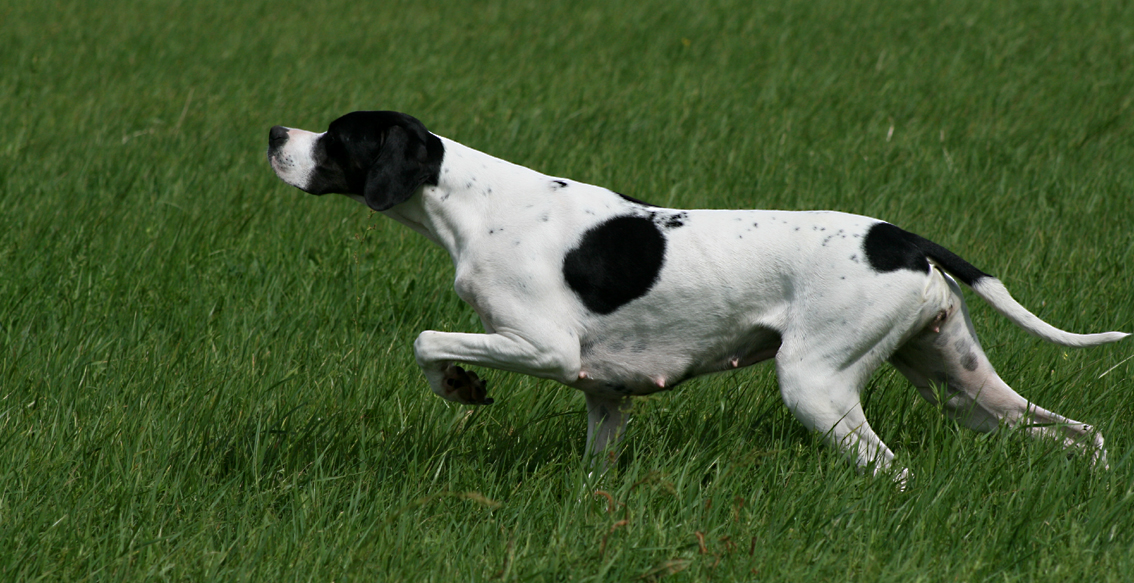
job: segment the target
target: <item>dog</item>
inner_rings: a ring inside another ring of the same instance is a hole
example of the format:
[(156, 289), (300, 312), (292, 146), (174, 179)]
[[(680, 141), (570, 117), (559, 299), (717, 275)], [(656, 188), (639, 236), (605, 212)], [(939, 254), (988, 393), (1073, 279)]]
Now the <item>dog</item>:
[(268, 160), (280, 180), (311, 194), (342, 193), (402, 223), (447, 250), (455, 266), (455, 292), (478, 313), (485, 334), (422, 331), (414, 343), (415, 357), (434, 393), (467, 406), (490, 404), (484, 379), (455, 363), (525, 374), (557, 381), (585, 393), (588, 415), (587, 452), (598, 455), (619, 444), (632, 397), (671, 389), (688, 379), (774, 359), (782, 398), (801, 423), (847, 455), (861, 471), (889, 472), (903, 484), (909, 470), (893, 466), (894, 454), (868, 425), (859, 397), (872, 372), (886, 360), (909, 379), (922, 397), (973, 430), (987, 432), (1019, 425), (1032, 435), (1052, 438), (1106, 467), (1103, 436), (1092, 427), (1042, 408), (1021, 397), (999, 377), (980, 346), (957, 280), (1022, 329), (1050, 342), (1074, 348), (1116, 342), (1128, 333), (1074, 334), (1047, 324), (1015, 301), (1001, 282), (938, 244), (877, 219), (831, 211), (733, 210), (681, 210), (658, 207), (604, 188), (543, 174), (434, 135), (416, 118), (390, 110), (346, 113), (321, 133), (275, 126), (269, 132)]

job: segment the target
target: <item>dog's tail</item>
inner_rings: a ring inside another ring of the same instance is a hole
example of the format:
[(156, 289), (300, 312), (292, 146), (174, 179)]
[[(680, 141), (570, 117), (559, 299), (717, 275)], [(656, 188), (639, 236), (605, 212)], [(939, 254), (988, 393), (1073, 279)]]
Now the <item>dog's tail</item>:
[(999, 279), (991, 276), (986, 276), (970, 285), (973, 291), (1006, 317), (1029, 333), (1051, 342), (1070, 347), (1084, 347), (1116, 342), (1130, 335), (1129, 334), (1115, 331), (1098, 333), (1082, 334), (1068, 332), (1051, 325), (1029, 311), (1014, 299)]
[(915, 243), (927, 257), (965, 284), (1000, 313), (1027, 332), (1047, 341), (1069, 347), (1084, 347), (1116, 342), (1130, 335), (1117, 331), (1099, 333), (1081, 334), (1064, 331), (1044, 321), (1028, 310), (1013, 298), (999, 279), (983, 272), (952, 252), (937, 244), (915, 235), (918, 239)]

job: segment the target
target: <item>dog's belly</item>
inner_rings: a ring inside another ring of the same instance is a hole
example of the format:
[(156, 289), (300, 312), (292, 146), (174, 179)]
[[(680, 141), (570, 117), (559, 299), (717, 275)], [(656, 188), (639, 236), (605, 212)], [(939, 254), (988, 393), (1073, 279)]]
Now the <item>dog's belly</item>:
[(774, 357), (780, 345), (780, 335), (772, 329), (758, 326), (744, 329), (711, 330), (709, 326), (691, 329), (678, 326), (664, 330), (649, 331), (627, 327), (582, 338), (580, 379), (572, 386), (590, 392), (624, 395), (642, 395), (672, 388), (688, 379), (705, 374), (743, 368)]

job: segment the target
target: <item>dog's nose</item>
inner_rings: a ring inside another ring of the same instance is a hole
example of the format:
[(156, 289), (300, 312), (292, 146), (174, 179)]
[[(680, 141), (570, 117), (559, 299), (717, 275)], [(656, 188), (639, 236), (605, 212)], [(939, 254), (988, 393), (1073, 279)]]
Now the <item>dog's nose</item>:
[(269, 144), (274, 147), (277, 147), (286, 141), (288, 137), (288, 129), (278, 125), (271, 128), (269, 134)]

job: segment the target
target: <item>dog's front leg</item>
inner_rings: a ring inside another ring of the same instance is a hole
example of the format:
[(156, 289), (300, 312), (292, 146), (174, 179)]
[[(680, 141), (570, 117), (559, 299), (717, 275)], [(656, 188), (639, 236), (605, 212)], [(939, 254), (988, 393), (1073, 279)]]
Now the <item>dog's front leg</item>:
[(618, 446), (622, 439), (630, 407), (630, 400), (628, 396), (609, 397), (586, 393), (588, 420), (587, 445), (585, 451), (587, 455), (593, 455), (592, 462), (597, 470), (603, 471), (615, 461), (618, 455)]
[(474, 373), (455, 366), (455, 362), (525, 374), (567, 383), (577, 379), (580, 362), (578, 343), (565, 338), (551, 338), (544, 336), (526, 338), (517, 334), (497, 332), (490, 334), (456, 333), (423, 331), (414, 343), (415, 356), (434, 392), (445, 399), (465, 404), (491, 404), (493, 400), (486, 397), (486, 383)]

